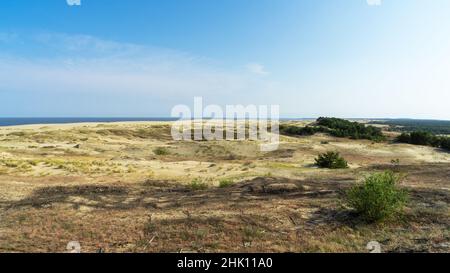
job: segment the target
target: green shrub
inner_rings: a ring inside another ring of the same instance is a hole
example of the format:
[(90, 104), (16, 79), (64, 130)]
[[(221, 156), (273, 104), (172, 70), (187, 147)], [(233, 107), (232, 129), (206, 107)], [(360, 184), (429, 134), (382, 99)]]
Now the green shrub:
[(320, 129), (315, 127), (306, 126), (306, 127), (291, 126), (285, 125), (281, 125), (280, 127), (280, 131), (282, 134), (289, 135), (308, 136), (310, 136), (315, 134), (318, 132), (320, 132)]
[(155, 149), (152, 151), (156, 154), (154, 155), (168, 155), (169, 153), (169, 152), (166, 148), (162, 147), (159, 147)]
[(420, 145), (432, 145), (432, 144), (434, 141), (434, 137), (431, 133), (422, 131), (419, 131), (415, 132), (411, 132), (410, 137), (410, 142), (411, 144)]
[(386, 172), (373, 174), (367, 177), (362, 184), (357, 185), (353, 187), (346, 192), (346, 203), (352, 208), (367, 222), (377, 222), (394, 216), (402, 210), (407, 201), (408, 197), (406, 191), (399, 188), (397, 184), (400, 179), (400, 177), (392, 172)]
[(411, 143), (411, 137), (409, 133), (403, 133), (399, 136), (398, 136), (396, 140), (401, 143), (409, 143), (407, 144)]
[(202, 182), (198, 179), (194, 179), (189, 185), (189, 187), (193, 190), (197, 191), (198, 190), (205, 190), (209, 187), (208, 186), (206, 183)]
[(232, 180), (224, 179), (219, 182), (219, 187), (222, 188), (226, 188), (232, 186), (234, 184)]
[(348, 164), (346, 160), (340, 156), (339, 152), (335, 152), (329, 151), (329, 152), (322, 154), (321, 154), (315, 159), (316, 163), (317, 166), (321, 168), (338, 169), (348, 168)]

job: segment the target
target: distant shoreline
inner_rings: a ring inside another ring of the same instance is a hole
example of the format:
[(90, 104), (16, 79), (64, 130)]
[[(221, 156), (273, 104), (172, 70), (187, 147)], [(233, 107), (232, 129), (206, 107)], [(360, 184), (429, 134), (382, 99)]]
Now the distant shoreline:
[[(174, 121), (179, 120), (178, 118), (164, 117), (131, 117), (127, 118), (123, 117), (49, 117), (51, 118), (44, 117), (40, 117), (18, 118), (10, 117), (8, 118), (0, 118), (0, 127), (14, 126), (29, 125), (40, 125), (63, 124), (95, 123), (104, 123), (127, 122), (170, 122)], [(407, 119), (401, 118), (397, 119), (393, 118), (344, 118), (350, 120), (358, 120), (385, 121), (439, 121), (448, 122), (444, 120), (424, 119)], [(303, 121), (314, 120), (317, 118), (280, 118), (280, 121)]]
[[(80, 118), (72, 117), (70, 118), (0, 118), (0, 127), (12, 126), (31, 125), (39, 125), (62, 124), (66, 124), (89, 123), (103, 123), (126, 122), (169, 122), (179, 120), (178, 118), (163, 117), (143, 118), (135, 117), (137, 118), (124, 118), (120, 117), (116, 118), (97, 118), (93, 117), (87, 118)], [(283, 118), (279, 120), (287, 121), (292, 120), (292, 121), (299, 120), (315, 120), (312, 118)]]

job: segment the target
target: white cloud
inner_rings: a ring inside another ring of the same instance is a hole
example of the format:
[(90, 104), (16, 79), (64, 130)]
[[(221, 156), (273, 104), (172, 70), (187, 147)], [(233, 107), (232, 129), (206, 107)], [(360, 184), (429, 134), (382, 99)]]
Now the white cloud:
[(215, 102), (220, 102), (222, 98), (239, 97), (246, 96), (248, 90), (259, 90), (263, 92), (274, 85), (268, 81), (260, 78), (258, 75), (268, 74), (261, 65), (252, 65), (248, 67), (256, 75), (242, 73), (237, 69), (222, 67), (213, 64), (205, 58), (174, 50), (103, 40), (92, 36), (42, 33), (23, 38), (31, 48), (35, 47), (45, 52), (44, 57), (29, 57), (25, 54), (15, 53), (7, 55), (0, 55), (0, 90), (5, 90), (17, 92), (85, 92), (101, 94), (116, 93), (132, 94), (165, 99), (189, 99), (199, 95), (214, 98)]
[(382, 0), (366, 0), (367, 4), (370, 6), (380, 6), (382, 4)]
[(264, 66), (258, 63), (250, 63), (246, 65), (247, 70), (252, 73), (259, 75), (267, 75), (270, 73), (268, 72), (267, 72)]
[(274, 81), (264, 66), (258, 63), (238, 63), (233, 67), (225, 67), (203, 57), (168, 49), (105, 40), (90, 36), (43, 33), (36, 35), (6, 35), (8, 42), (1, 44), (0, 67), (0, 115), (71, 115), (126, 115), (145, 116), (151, 109), (158, 115), (169, 113), (172, 106), (178, 104), (191, 104), (194, 96), (203, 96), (206, 104), (280, 104), (282, 113), (290, 113), (297, 117), (306, 117), (328, 115), (347, 117), (391, 117), (450, 118), (448, 108), (450, 81), (448, 77), (449, 64), (445, 62), (449, 47), (433, 48), (437, 54), (431, 59), (427, 54), (422, 58), (397, 59), (389, 63), (377, 60), (353, 61), (325, 65), (317, 63), (300, 72), (290, 69), (291, 74), (281, 75), (286, 79), (281, 82)]
[(71, 35), (60, 33), (55, 33), (43, 32), (37, 34), (31, 35), (30, 43), (35, 43), (35, 45), (39, 45), (47, 47), (48, 50), (56, 50), (61, 53), (68, 54), (77, 54), (76, 56), (90, 55), (97, 54), (96, 57), (99, 57), (103, 55), (110, 55), (139, 53), (143, 54), (151, 49), (147, 47), (129, 43), (123, 43), (100, 39), (99, 38), (87, 35)]
[(67, 4), (70, 6), (81, 6), (81, 0), (66, 0)]

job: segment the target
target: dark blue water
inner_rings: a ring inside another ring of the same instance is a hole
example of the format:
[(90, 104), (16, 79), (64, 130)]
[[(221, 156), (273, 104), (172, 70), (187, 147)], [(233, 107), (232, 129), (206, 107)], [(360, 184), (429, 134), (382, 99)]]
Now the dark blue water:
[(0, 126), (11, 126), (20, 125), (43, 124), (58, 124), (77, 123), (81, 123), (90, 122), (98, 123), (121, 122), (146, 121), (171, 121), (178, 120), (175, 118), (0, 118)]

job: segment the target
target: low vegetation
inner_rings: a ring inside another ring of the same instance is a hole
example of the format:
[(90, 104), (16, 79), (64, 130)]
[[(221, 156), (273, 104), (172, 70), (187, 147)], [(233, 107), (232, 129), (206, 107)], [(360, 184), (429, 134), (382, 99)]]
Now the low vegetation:
[(303, 127), (288, 125), (281, 125), (280, 128), (280, 133), (284, 134), (285, 135), (289, 135), (306, 136), (310, 136), (322, 131), (323, 131), (321, 128), (309, 126)]
[[(144, 252), (182, 253), (187, 252), (209, 253), (246, 252), (367, 252), (367, 243), (373, 240), (382, 243), (382, 252), (430, 252), (449, 253), (449, 231), (448, 206), (450, 199), (448, 188), (450, 169), (450, 153), (409, 145), (392, 145), (386, 142), (373, 145), (372, 141), (363, 140), (337, 139), (331, 136), (329, 127), (303, 121), (280, 121), (286, 126), (295, 125), (308, 135), (317, 131), (322, 135), (300, 138), (282, 137), (277, 151), (261, 152), (258, 141), (172, 141), (169, 123), (115, 123), (109, 124), (51, 125), (31, 130), (27, 128), (0, 128), (0, 252), (65, 252), (67, 243), (74, 240), (80, 242), (83, 252), (127, 253)], [(365, 186), (366, 181), (356, 182), (367, 174), (382, 172), (387, 169), (406, 175), (400, 186), (396, 184), (391, 191), (387, 185)], [(346, 160), (353, 164), (351, 169), (326, 169), (310, 168), (315, 158), (326, 168), (347, 167)], [(402, 214), (402, 208), (406, 202), (404, 196), (391, 197), (407, 188), (409, 201)], [(348, 190), (355, 185), (351, 195)], [(380, 224), (375, 222), (390, 219)], [(344, 202), (346, 210), (341, 209)]]
[(226, 188), (231, 186), (235, 183), (231, 180), (227, 179), (224, 179), (219, 182), (219, 187), (222, 188)]
[(400, 213), (408, 200), (406, 191), (398, 187), (398, 184), (400, 177), (392, 172), (385, 172), (373, 174), (367, 177), (362, 184), (357, 185), (348, 190), (346, 196), (347, 204), (352, 208), (367, 222), (376, 222), (391, 218)]
[(319, 155), (315, 160), (318, 167), (322, 168), (337, 169), (341, 169), (348, 168), (348, 164), (346, 160), (342, 157), (340, 156), (339, 152), (337, 152), (329, 151), (329, 152), (322, 154)]
[(189, 185), (189, 188), (195, 191), (204, 190), (208, 189), (208, 184), (205, 183), (198, 179), (194, 179)]
[(155, 154), (156, 155), (162, 156), (170, 154), (169, 153), (169, 152), (167, 148), (161, 147), (157, 147), (159, 148), (155, 148), (153, 151)]

